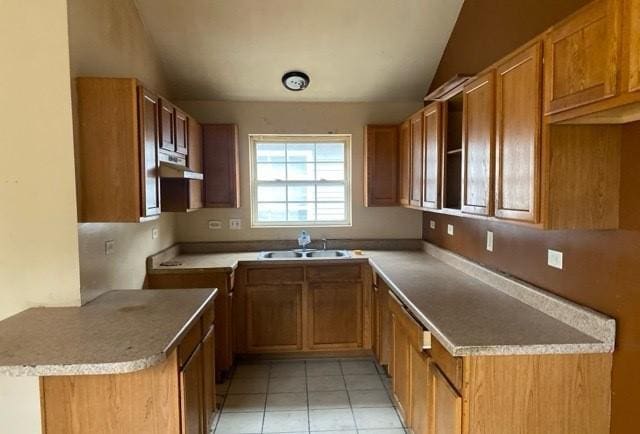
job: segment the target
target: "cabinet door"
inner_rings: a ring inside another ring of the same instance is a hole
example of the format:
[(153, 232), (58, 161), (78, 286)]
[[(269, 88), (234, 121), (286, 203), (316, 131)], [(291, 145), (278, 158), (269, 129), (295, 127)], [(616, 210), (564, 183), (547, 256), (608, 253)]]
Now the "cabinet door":
[(539, 220), (540, 161), (541, 119), (541, 44), (538, 43), (499, 66), (497, 70), (497, 105), (496, 109), (497, 121), (495, 187), (495, 213), (496, 217), (535, 223)]
[(628, 92), (632, 92), (640, 90), (640, 2), (633, 0), (624, 0), (623, 25), (623, 60), (622, 64), (624, 68), (622, 72), (623, 85), (622, 89)]
[(398, 181), (398, 129), (396, 125), (366, 125), (365, 130), (365, 206), (394, 206), (398, 204)]
[(312, 349), (322, 349), (357, 348), (362, 347), (363, 323), (363, 288), (361, 283), (353, 282), (310, 282), (308, 286), (308, 322), (307, 327), (309, 338), (309, 344)]
[(432, 381), (431, 392), (431, 410), (433, 429), (433, 434), (462, 434), (462, 398), (451, 385), (435, 363), (431, 363), (431, 377)]
[(159, 101), (158, 97), (146, 89), (138, 87), (139, 109), (140, 150), (141, 192), (141, 213), (142, 217), (154, 216), (160, 214), (160, 180), (158, 166), (158, 148), (159, 132), (158, 111)]
[(463, 140), (462, 163), (462, 212), (483, 215), (489, 215), (492, 207), (492, 199), (493, 195), (492, 186), (495, 120), (495, 73), (492, 71), (481, 76), (466, 86), (464, 90), (463, 113)]
[(393, 391), (399, 405), (399, 409), (406, 424), (411, 427), (411, 348), (408, 334), (397, 316), (393, 312), (391, 315), (393, 334), (393, 353), (392, 373)]
[(203, 356), (202, 347), (199, 346), (180, 372), (181, 402), (181, 420), (182, 428), (181, 433), (186, 434), (204, 434), (203, 415)]
[(422, 206), (426, 208), (436, 209), (440, 207), (441, 151), (442, 153), (442, 108), (441, 103), (437, 102), (427, 107), (424, 111), (423, 118), (424, 140), (424, 184)]
[(410, 201), (411, 206), (421, 207), (422, 203), (423, 173), (423, 122), (422, 111), (413, 116), (410, 121), (411, 149), (411, 178)]
[(203, 425), (205, 428), (205, 433), (209, 433), (213, 420), (213, 416), (216, 410), (215, 366), (215, 340), (214, 325), (211, 325), (203, 341), (202, 347), (203, 357), (203, 407), (204, 411), (203, 416)]
[(617, 88), (618, 60), (618, 50), (620, 38), (619, 0), (597, 0), (581, 10), (566, 21), (555, 27), (548, 33), (545, 39), (545, 113), (550, 114), (594, 102), (615, 95)]
[(240, 208), (239, 187), (238, 132), (237, 125), (226, 124), (224, 125), (203, 125), (203, 153), (204, 175), (204, 188), (205, 206), (213, 208)]
[(247, 305), (246, 309), (247, 315), (247, 344), (248, 350), (253, 352), (302, 350), (302, 285), (284, 285), (268, 285), (250, 286), (246, 287)]
[(176, 152), (184, 155), (188, 155), (189, 145), (189, 136), (188, 119), (186, 114), (176, 108), (175, 112), (175, 116), (176, 146)]
[(398, 165), (399, 169), (399, 185), (398, 189), (399, 203), (402, 205), (410, 205), (411, 173), (411, 126), (410, 121), (406, 121), (401, 124), (399, 131), (399, 161)]
[(372, 287), (372, 289), (371, 318), (372, 349), (377, 362), (381, 364), (381, 310), (380, 289), (375, 281)]
[(410, 365), (411, 371), (411, 413), (412, 417), (411, 424), (411, 429), (414, 434), (431, 434), (429, 430), (430, 426), (430, 422), (431, 388), (430, 359), (427, 354), (412, 348), (411, 353), (411, 361)]
[(176, 125), (176, 112), (174, 106), (166, 100), (160, 100), (160, 145), (161, 149), (174, 152), (176, 151), (176, 133), (175, 129)]

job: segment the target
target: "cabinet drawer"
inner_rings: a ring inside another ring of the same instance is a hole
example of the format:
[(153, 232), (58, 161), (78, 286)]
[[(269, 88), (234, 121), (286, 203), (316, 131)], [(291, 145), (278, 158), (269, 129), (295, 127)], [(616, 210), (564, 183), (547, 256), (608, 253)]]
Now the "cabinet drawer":
[(393, 315), (394, 314), (408, 335), (409, 342), (412, 347), (419, 351), (431, 349), (432, 338), (431, 340), (431, 332), (427, 330), (412, 317), (407, 311), (402, 303), (393, 292), (388, 291), (389, 308)]
[(184, 365), (202, 340), (202, 318), (201, 320), (196, 321), (189, 331), (187, 333), (180, 343), (178, 347), (178, 357), (180, 366), (184, 366)]
[(448, 380), (459, 392), (462, 390), (463, 376), (463, 361), (461, 357), (454, 357), (435, 339), (433, 339), (431, 351), (431, 355), (434, 361)]
[(246, 276), (248, 284), (255, 285), (295, 282), (300, 282), (304, 280), (304, 271), (303, 267), (275, 267), (273, 268), (251, 268), (247, 270)]
[(328, 266), (311, 266), (307, 267), (307, 279), (310, 281), (320, 282), (327, 281), (327, 282), (334, 281), (360, 281), (362, 278), (360, 265), (332, 265)]

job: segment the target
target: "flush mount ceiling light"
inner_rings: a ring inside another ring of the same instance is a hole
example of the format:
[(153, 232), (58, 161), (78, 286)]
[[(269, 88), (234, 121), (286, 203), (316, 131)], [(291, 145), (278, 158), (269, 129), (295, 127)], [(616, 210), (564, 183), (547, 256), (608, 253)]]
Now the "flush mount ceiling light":
[(308, 86), (310, 82), (310, 78), (306, 73), (299, 71), (291, 71), (284, 74), (282, 78), (282, 82), (285, 88), (291, 91), (299, 91), (303, 90)]

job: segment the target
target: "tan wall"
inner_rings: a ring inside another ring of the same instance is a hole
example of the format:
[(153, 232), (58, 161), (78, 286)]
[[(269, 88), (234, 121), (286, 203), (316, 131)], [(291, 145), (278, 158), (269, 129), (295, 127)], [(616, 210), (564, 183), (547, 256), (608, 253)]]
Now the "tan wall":
[[(421, 103), (266, 103), (236, 102), (177, 102), (202, 123), (239, 123), (240, 144), (241, 209), (225, 210), (207, 209), (178, 217), (178, 237), (181, 241), (287, 239), (294, 239), (300, 229), (295, 228), (273, 229), (250, 229), (250, 168), (248, 134), (272, 133), (291, 134), (299, 133), (304, 134), (336, 132), (352, 134), (352, 212), (353, 228), (310, 228), (311, 238), (420, 238), (421, 217), (419, 212), (398, 208), (363, 208), (363, 129), (367, 123), (398, 123), (414, 111), (420, 108)], [(242, 218), (243, 229), (238, 231), (228, 231), (228, 218)], [(208, 230), (208, 220), (222, 220), (224, 230)]]
[[(167, 83), (152, 43), (148, 37), (132, 0), (69, 0), (69, 27), (71, 70), (71, 76), (136, 77), (149, 87), (160, 93), (168, 94)], [(159, 220), (140, 224), (80, 224), (78, 228), (80, 247), (80, 269), (82, 289), (120, 289), (141, 288), (145, 279), (145, 257), (174, 243), (174, 217), (170, 214), (163, 214)], [(116, 242), (114, 255), (106, 256), (104, 242), (111, 239)], [(154, 227), (159, 228), (159, 238), (153, 240), (151, 234)]]
[[(3, 155), (0, 161), (0, 196), (2, 203), (0, 214), (0, 319), (4, 318), (32, 306), (78, 305), (80, 299), (73, 150), (66, 5), (66, 0), (5, 0), (0, 3), (0, 51), (2, 58), (0, 65), (0, 125)], [(38, 378), (9, 378), (0, 376), (0, 432), (40, 433)]]

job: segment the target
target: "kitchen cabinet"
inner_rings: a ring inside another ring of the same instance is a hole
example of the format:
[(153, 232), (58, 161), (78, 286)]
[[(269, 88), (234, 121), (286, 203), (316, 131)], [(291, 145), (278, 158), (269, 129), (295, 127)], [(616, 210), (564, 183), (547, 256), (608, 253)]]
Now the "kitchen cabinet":
[(79, 222), (138, 222), (157, 217), (160, 213), (160, 183), (158, 171), (159, 109), (159, 98), (151, 91), (142, 86), (137, 80), (128, 78), (78, 78), (76, 82), (78, 94), (77, 105), (78, 132), (77, 141)]
[(462, 176), (462, 212), (467, 213), (488, 216), (492, 213), (493, 189), (492, 181), (493, 177), (495, 130), (495, 72), (491, 70), (467, 84), (464, 89), (463, 116)]
[(203, 411), (204, 407), (203, 396), (203, 366), (202, 347), (199, 345), (185, 365), (181, 368), (180, 375), (181, 413), (181, 432), (185, 434), (204, 434), (204, 429), (203, 422), (205, 418)]
[(362, 346), (363, 324), (363, 315), (362, 308), (363, 290), (361, 282), (345, 282), (336, 281), (332, 282), (309, 282), (308, 286), (309, 314), (309, 344), (312, 349), (330, 349), (336, 347), (342, 348), (349, 347), (358, 348)]
[(171, 152), (176, 152), (176, 113), (175, 108), (171, 103), (164, 99), (160, 99), (160, 149)]
[[(205, 433), (209, 433), (213, 423), (213, 417), (216, 410), (216, 387), (215, 364), (215, 326), (211, 324), (205, 334), (202, 345), (203, 369), (203, 406), (204, 410), (203, 424), (205, 428)], [(207, 327), (205, 322), (202, 327)]]
[(422, 207), (423, 173), (423, 114), (422, 110), (413, 115), (410, 120), (411, 154), (411, 177), (410, 200), (410, 205), (416, 207)]
[(431, 359), (427, 352), (412, 348), (410, 352), (411, 386), (411, 427), (413, 434), (430, 434), (431, 413), (424, 409), (430, 409), (432, 400), (431, 393)]
[(210, 208), (240, 208), (239, 170), (238, 137), (238, 127), (234, 124), (207, 124), (203, 127), (203, 159), (204, 181), (204, 206)]
[(393, 359), (392, 366), (393, 392), (398, 404), (398, 409), (407, 425), (411, 426), (411, 348), (407, 331), (405, 330), (397, 313), (392, 311), (391, 315), (392, 321), (393, 350), (392, 355)]
[(620, 20), (620, 0), (596, 0), (566, 20), (551, 28), (545, 37), (545, 114), (551, 114), (581, 106), (615, 96), (618, 90), (619, 54), (621, 37)]
[(180, 110), (176, 108), (175, 111), (175, 136), (176, 134), (175, 142), (176, 152), (183, 155), (188, 155), (189, 131), (189, 125), (188, 118), (186, 114)]
[(398, 206), (398, 158), (399, 154), (398, 131), (398, 125), (366, 125), (365, 130), (365, 154), (364, 158), (365, 166), (365, 206), (369, 207), (376, 206)]
[(541, 147), (541, 133), (542, 50), (541, 43), (537, 42), (504, 62), (497, 67), (496, 78), (497, 97), (496, 106), (496, 152), (495, 175), (495, 217), (533, 223), (539, 222)]
[(424, 148), (424, 171), (423, 176), (424, 182), (422, 204), (423, 208), (436, 209), (440, 207), (441, 156), (442, 148), (442, 107), (440, 102), (434, 102), (425, 108), (423, 112)]
[(429, 413), (432, 414), (433, 434), (462, 434), (462, 398), (454, 388), (449, 383), (446, 377), (440, 370), (437, 365), (431, 364), (431, 377), (432, 391), (431, 402), (432, 408)]
[(640, 3), (635, 0), (623, 0), (623, 40), (622, 79), (622, 90), (628, 92), (634, 92), (640, 90)]
[(400, 204), (405, 206), (410, 204), (411, 172), (411, 129), (410, 122), (408, 119), (399, 126), (399, 139), (398, 186), (398, 199)]

